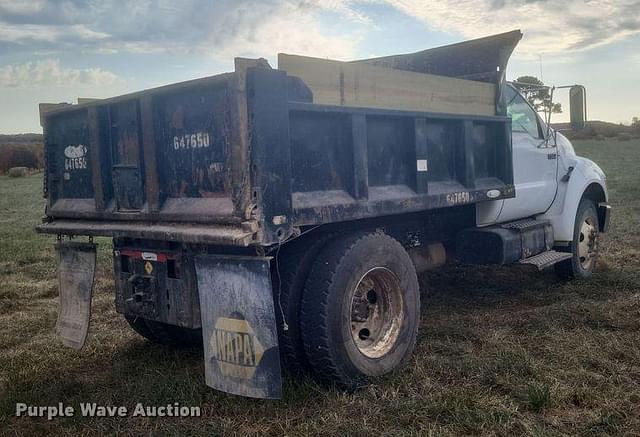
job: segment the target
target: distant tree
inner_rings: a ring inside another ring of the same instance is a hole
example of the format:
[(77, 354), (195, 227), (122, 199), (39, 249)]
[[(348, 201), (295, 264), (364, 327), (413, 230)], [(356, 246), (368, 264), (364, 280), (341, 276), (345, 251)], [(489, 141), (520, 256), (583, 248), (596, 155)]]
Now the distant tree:
[(515, 85), (531, 104), (537, 112), (542, 112), (546, 114), (550, 113), (561, 113), (562, 109), (561, 104), (552, 102), (549, 88), (545, 87), (543, 82), (535, 76), (521, 76), (516, 79), (516, 83)]
[(640, 130), (640, 118), (638, 117), (634, 117), (632, 118), (632, 122), (631, 124), (632, 128), (637, 129), (635, 130)]

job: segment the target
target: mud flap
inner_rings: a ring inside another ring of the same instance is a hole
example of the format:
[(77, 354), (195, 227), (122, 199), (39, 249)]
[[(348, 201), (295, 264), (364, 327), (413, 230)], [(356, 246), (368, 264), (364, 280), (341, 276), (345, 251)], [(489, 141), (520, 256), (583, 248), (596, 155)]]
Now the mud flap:
[(226, 257), (211, 255), (203, 255), (195, 258), (196, 271), (199, 294), (204, 346), (206, 383), (210, 387), (229, 393), (250, 397), (276, 399), (281, 398), (281, 374), (276, 326), (269, 265), (269, 258), (249, 257)]
[(91, 312), (91, 303), (96, 263), (96, 245), (92, 243), (70, 242), (61, 242), (56, 245), (58, 257), (58, 273), (60, 302), (56, 330), (64, 345), (76, 349), (81, 349), (85, 342), (89, 327)]

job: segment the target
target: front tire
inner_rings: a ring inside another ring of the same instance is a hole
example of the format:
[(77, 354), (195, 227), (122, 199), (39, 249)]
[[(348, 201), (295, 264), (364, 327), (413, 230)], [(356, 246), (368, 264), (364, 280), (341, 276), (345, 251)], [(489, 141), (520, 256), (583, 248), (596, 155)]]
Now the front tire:
[(314, 264), (305, 286), (300, 314), (303, 342), (308, 360), (319, 379), (347, 389), (354, 389), (366, 383), (370, 378), (382, 375), (405, 364), (410, 357), (415, 346), (420, 316), (420, 302), (418, 281), (413, 263), (401, 244), (390, 236), (377, 232), (367, 234), (361, 233), (337, 239), (327, 245), (322, 251)]
[(568, 250), (572, 253), (572, 257), (555, 265), (555, 269), (558, 276), (563, 279), (588, 279), (592, 276), (596, 266), (598, 254), (599, 232), (599, 224), (597, 211), (593, 202), (588, 199), (582, 199), (579, 205), (574, 226), (574, 236), (572, 241)]

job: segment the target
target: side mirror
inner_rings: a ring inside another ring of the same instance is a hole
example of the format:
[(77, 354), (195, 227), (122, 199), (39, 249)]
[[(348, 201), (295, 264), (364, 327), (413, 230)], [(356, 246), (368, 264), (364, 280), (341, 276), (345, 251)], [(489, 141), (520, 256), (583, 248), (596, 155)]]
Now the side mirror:
[(586, 124), (586, 90), (584, 86), (580, 85), (575, 85), (570, 87), (569, 93), (570, 95), (570, 123), (572, 129), (577, 130), (585, 128)]

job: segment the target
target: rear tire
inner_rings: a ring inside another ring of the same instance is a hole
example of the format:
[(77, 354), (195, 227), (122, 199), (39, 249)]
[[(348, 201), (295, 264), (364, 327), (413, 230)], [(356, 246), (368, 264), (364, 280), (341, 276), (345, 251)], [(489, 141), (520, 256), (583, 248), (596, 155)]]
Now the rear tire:
[(133, 330), (143, 337), (154, 343), (167, 346), (178, 347), (187, 347), (202, 346), (202, 331), (199, 329), (191, 329), (154, 321), (133, 315), (125, 315), (125, 318)]
[(370, 378), (382, 375), (405, 364), (410, 357), (415, 346), (420, 315), (420, 302), (418, 282), (414, 266), (409, 256), (400, 243), (388, 235), (377, 233), (361, 233), (337, 239), (327, 245), (322, 251), (314, 264), (305, 286), (300, 315), (303, 341), (308, 360), (319, 379), (347, 389), (354, 389), (366, 383)]
[(572, 252), (572, 258), (566, 260), (555, 264), (555, 270), (557, 275), (562, 279), (588, 279), (592, 276), (596, 266), (598, 254), (599, 226), (597, 210), (593, 202), (588, 199), (582, 199), (579, 205), (575, 220), (573, 240), (566, 252)]
[(310, 369), (304, 348), (300, 327), (300, 319), (299, 315), (303, 289), (307, 278), (316, 258), (321, 250), (332, 236), (324, 235), (318, 237), (292, 242), (290, 246), (285, 246), (277, 256), (276, 261), (272, 270), (275, 312), (279, 338), (279, 347), (282, 361), (288, 370), (295, 374), (302, 374)]

